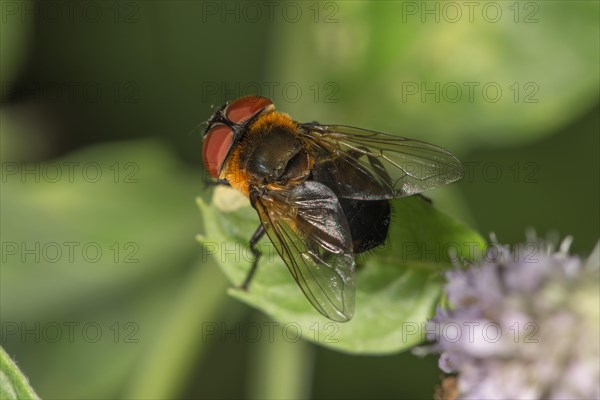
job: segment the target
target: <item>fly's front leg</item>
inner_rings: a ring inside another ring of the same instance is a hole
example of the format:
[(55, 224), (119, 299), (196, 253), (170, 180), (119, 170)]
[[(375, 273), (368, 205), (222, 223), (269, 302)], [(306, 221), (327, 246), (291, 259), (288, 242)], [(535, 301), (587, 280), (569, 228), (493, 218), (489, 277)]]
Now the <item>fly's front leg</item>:
[(250, 270), (240, 288), (246, 291), (255, 273), (258, 266), (258, 262), (262, 254), (262, 253), (256, 246), (258, 241), (264, 236), (265, 232), (264, 228), (261, 224), (256, 230), (249, 241), (250, 249), (254, 257), (253, 263)]
[(210, 187), (219, 186), (224, 186), (231, 187), (231, 184), (225, 179), (218, 179), (216, 180), (210, 180), (204, 181), (204, 183), (205, 189)]
[(431, 199), (427, 197), (422, 194), (417, 194), (416, 196), (420, 198), (424, 201), (431, 205), (432, 205), (432, 201)]

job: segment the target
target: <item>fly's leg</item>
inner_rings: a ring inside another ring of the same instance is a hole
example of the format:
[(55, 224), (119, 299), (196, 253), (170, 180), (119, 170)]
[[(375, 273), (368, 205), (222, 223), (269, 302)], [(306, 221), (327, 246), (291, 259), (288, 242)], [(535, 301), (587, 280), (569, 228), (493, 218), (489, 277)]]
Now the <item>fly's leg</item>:
[(261, 224), (256, 230), (249, 241), (250, 249), (254, 257), (254, 260), (250, 270), (247, 275), (244, 281), (240, 287), (243, 290), (247, 290), (250, 283), (255, 273), (258, 266), (258, 262), (262, 254), (262, 253), (256, 246), (258, 241), (264, 236), (265, 232), (264, 228)]
[(374, 168), (378, 170), (380, 174), (384, 179), (385, 181), (389, 186), (391, 188), (393, 187), (393, 183), (391, 178), (383, 165), (379, 159), (372, 155), (368, 155), (367, 157), (368, 157), (370, 163), (373, 167)]
[[(365, 151), (368, 159), (371, 165), (380, 172), (381, 175), (389, 186), (391, 188), (393, 187), (392, 183), (391, 178), (385, 169), (385, 168), (381, 162), (378, 158), (373, 156), (366, 147), (359, 147)], [(415, 195), (420, 198), (429, 204), (432, 204), (432, 200), (425, 196), (421, 194)]]
[(424, 201), (431, 205), (432, 204), (432, 200), (429, 198), (421, 194), (417, 194), (416, 196), (420, 198)]
[(357, 147), (364, 152), (356, 151), (348, 153), (353, 157), (358, 158), (363, 155), (365, 155), (372, 167), (378, 171), (380, 175), (384, 180), (387, 185), (391, 188), (393, 187), (391, 178), (385, 169), (385, 168), (379, 159), (373, 155), (369, 149), (364, 146)]
[(205, 189), (210, 187), (221, 186), (221, 185), (224, 186), (231, 187), (231, 185), (227, 180), (223, 179), (218, 179), (216, 180), (208, 180), (204, 182), (204, 185)]

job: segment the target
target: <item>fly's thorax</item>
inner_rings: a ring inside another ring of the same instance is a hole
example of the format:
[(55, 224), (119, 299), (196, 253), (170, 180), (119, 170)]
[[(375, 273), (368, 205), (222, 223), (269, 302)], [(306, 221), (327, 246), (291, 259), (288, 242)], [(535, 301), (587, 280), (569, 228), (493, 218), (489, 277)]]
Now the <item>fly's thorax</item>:
[(286, 114), (272, 112), (262, 116), (249, 126), (243, 138), (239, 144), (239, 151), (237, 161), (242, 169), (247, 173), (250, 180), (255, 184), (267, 186), (284, 187), (304, 180), (310, 173), (310, 168), (312, 164), (311, 155), (305, 143), (299, 136), (297, 124)]

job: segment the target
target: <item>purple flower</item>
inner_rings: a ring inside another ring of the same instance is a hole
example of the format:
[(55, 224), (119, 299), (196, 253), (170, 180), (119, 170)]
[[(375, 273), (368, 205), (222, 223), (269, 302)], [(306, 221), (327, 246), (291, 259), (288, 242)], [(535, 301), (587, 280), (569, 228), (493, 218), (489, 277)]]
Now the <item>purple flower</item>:
[(450, 386), (454, 394), (463, 399), (553, 399), (600, 398), (600, 290), (599, 245), (585, 264), (577, 257), (567, 254), (572, 239), (566, 237), (557, 250), (551, 241), (543, 241), (530, 234), (529, 242), (512, 248), (499, 245), (493, 236), (494, 245), (483, 260), (467, 269), (458, 269), (447, 273), (446, 295), (451, 308), (439, 308), (435, 316), (427, 325), (427, 338), (436, 342), (428, 349), (440, 353), (439, 366), (445, 373), (457, 373)]

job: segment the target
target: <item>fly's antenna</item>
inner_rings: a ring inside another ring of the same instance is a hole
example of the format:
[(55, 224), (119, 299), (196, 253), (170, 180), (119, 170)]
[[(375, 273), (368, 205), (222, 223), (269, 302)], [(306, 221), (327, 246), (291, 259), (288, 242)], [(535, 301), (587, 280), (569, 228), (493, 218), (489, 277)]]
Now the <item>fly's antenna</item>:
[(205, 121), (201, 122), (194, 127), (189, 133), (187, 136), (191, 136), (198, 128), (204, 125), (207, 126), (212, 119), (212, 115), (214, 114), (214, 108), (215, 108), (214, 104), (212, 104), (210, 105), (211, 113), (211, 118), (207, 121)]
[(206, 121), (204, 121), (199, 123), (189, 132), (188, 137), (190, 136), (199, 128), (204, 125), (208, 125), (208, 122)]

